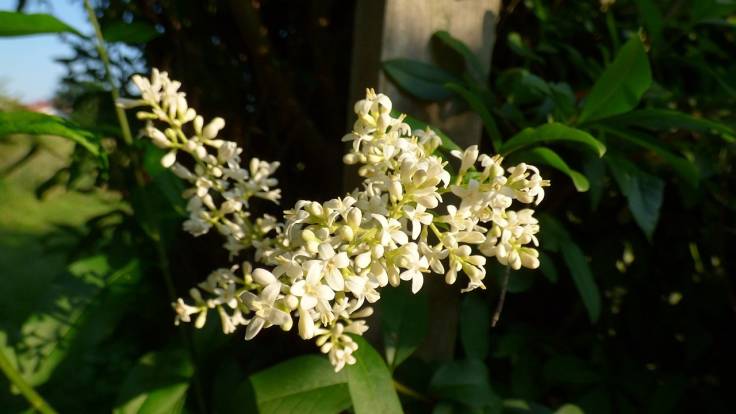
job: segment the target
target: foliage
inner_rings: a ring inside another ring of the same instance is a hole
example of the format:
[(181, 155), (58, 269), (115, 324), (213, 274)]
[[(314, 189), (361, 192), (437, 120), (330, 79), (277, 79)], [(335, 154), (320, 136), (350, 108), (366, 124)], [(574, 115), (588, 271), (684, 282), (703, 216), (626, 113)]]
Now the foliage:
[[(11, 111), (0, 115), (0, 350), (26, 382), (59, 412), (383, 412), (496, 413), (731, 412), (735, 341), (730, 334), (734, 316), (734, 188), (736, 80), (734, 4), (720, 1), (670, 2), (655, 0), (619, 0), (602, 10), (596, 2), (503, 2), (490, 76), (469, 48), (446, 32), (437, 32), (432, 42), (449, 58), (429, 64), (401, 58), (384, 62), (387, 77), (423, 102), (455, 100), (477, 114), (484, 124), (481, 151), (503, 153), (509, 161), (539, 163), (555, 185), (545, 198), (541, 240), (541, 273), (511, 272), (504, 312), (496, 328), (489, 327), (503, 282), (501, 267), (488, 266), (488, 275), (500, 275), (488, 290), (438, 305), (400, 288), (388, 290), (371, 336), (360, 347), (359, 364), (335, 375), (327, 361), (280, 332), (269, 333), (253, 345), (209, 329), (175, 328), (169, 303), (203, 278), (214, 263), (224, 262), (217, 239), (181, 237), (179, 227), (183, 211), (177, 179), (159, 165), (161, 151), (141, 141), (129, 147), (122, 138), (109, 95), (112, 86), (126, 90), (130, 74), (161, 66), (193, 88), (186, 97), (198, 106), (233, 121), (224, 131), (256, 155), (281, 161), (286, 206), (298, 199), (326, 199), (341, 193), (340, 143), (346, 112), (353, 2), (323, 0), (296, 5), (284, 2), (132, 2), (112, 0), (97, 11), (110, 50), (114, 85), (109, 85), (92, 41), (53, 17), (1, 12), (0, 36), (65, 32), (76, 54), (59, 60), (69, 70), (57, 99), (70, 113), (68, 119)], [(23, 412), (29, 405), (4, 379), (0, 404), (6, 412)], [(440, 336), (457, 339), (450, 361), (432, 354), (430, 344)], [(435, 313), (454, 305), (459, 316), (451, 325), (439, 325)], [(438, 131), (445, 148), (452, 149), (452, 139)]]

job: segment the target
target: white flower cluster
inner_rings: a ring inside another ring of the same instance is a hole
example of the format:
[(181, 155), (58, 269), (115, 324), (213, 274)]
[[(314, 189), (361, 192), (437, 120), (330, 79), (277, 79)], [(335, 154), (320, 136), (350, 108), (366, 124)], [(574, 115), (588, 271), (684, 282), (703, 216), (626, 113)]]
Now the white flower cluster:
[[(239, 167), (241, 150), (235, 143), (215, 138), (224, 123), (219, 117), (206, 125), (187, 104), (178, 82), (170, 81), (165, 73), (154, 71), (151, 80), (134, 77), (143, 99), (125, 103), (150, 107), (137, 117), (150, 121), (144, 132), (156, 145), (170, 150), (161, 162), (194, 186), (183, 195), (189, 199), (190, 216), (183, 228), (197, 236), (214, 227), (227, 238), (225, 246), (233, 257), (246, 247), (254, 247), (254, 258), (262, 267), (255, 268), (248, 262), (213, 272), (206, 281), (191, 290), (189, 304), (180, 298), (174, 305), (177, 323), (194, 321), (196, 327), (204, 326), (209, 309), (217, 309), (224, 333), (231, 333), (240, 325), (246, 325), (245, 339), (252, 339), (262, 328), (277, 325), (288, 331), (297, 317), (299, 335), (305, 339), (313, 338), (337, 370), (353, 362), (357, 345), (348, 334), (360, 335), (368, 329), (363, 318), (372, 314), (372, 308), (362, 305), (380, 300), (379, 289), (389, 284), (396, 287), (402, 280), (411, 282), (412, 292), (417, 293), (431, 274), (443, 275), (447, 284), (454, 284), (461, 270), (469, 279), (465, 291), (484, 287), (486, 257), (492, 257), (514, 269), (539, 267), (536, 236), (539, 226), (532, 209), (510, 210), (514, 201), (527, 205), (541, 202), (547, 182), (533, 166), (522, 164), (503, 170), (501, 157), (480, 154), (476, 145), (451, 154), (462, 161), (454, 178), (448, 170), (448, 162), (435, 154), (442, 141), (431, 129), (412, 131), (402, 117), (392, 117), (390, 98), (370, 91), (354, 107), (357, 118), (352, 132), (342, 139), (352, 142), (352, 150), (343, 158), (347, 164), (359, 164), (364, 185), (347, 196), (323, 202), (301, 201), (284, 213), (283, 223), (267, 215), (253, 221), (245, 209), (251, 196), (277, 201), (276, 180), (270, 177), (277, 165), (253, 159), (247, 170)], [(178, 152), (188, 153), (193, 170), (176, 161)], [(183, 127), (191, 122), (193, 135), (186, 135)], [(162, 122), (164, 130), (156, 129)]]

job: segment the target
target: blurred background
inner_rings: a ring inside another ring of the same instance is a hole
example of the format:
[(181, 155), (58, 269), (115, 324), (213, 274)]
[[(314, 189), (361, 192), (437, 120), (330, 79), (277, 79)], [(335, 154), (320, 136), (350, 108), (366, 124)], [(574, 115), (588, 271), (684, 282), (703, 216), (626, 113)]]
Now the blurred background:
[[(488, 153), (516, 134), (585, 134), (606, 144), (606, 155), (592, 153), (581, 144), (560, 143), (510, 155), (511, 160), (537, 163), (552, 182), (542, 206), (542, 269), (512, 272), (500, 323), (491, 329), (490, 321), (503, 287), (500, 268), (489, 267), (488, 290), (461, 296), (458, 287), (437, 285), (417, 298), (401, 290), (389, 294), (368, 338), (380, 353), (402, 346), (407, 356), (389, 363), (405, 412), (731, 413), (736, 365), (736, 180), (733, 169), (736, 158), (736, 2), (728, 0), (633, 0), (579, 1), (543, 0), (420, 2), (406, 10), (394, 1), (289, 0), (108, 0), (91, 1), (110, 55), (112, 83), (130, 97), (129, 76), (159, 68), (182, 82), (190, 104), (206, 117), (220, 116), (228, 120), (223, 135), (245, 147), (245, 156), (280, 161), (281, 206), (255, 205), (274, 214), (301, 199), (324, 200), (343, 194), (358, 182), (342, 163), (343, 136), (352, 126), (352, 103), (368, 85), (390, 94), (395, 109), (436, 125), (461, 145), (477, 143)], [(223, 335), (215, 322), (200, 330), (174, 326), (170, 303), (228, 260), (216, 235), (193, 238), (182, 231), (181, 182), (158, 165), (158, 150), (142, 141), (125, 149), (93, 32), (82, 1), (0, 0), (0, 11), (50, 14), (82, 34), (58, 27), (29, 36), (0, 14), (0, 347), (7, 360), (4, 370), (16, 372), (59, 412), (218, 412), (287, 412), (260, 404), (258, 372), (296, 356), (317, 352), (311, 343), (296, 340), (296, 334), (267, 329), (255, 341), (243, 342), (242, 333)], [(1, 377), (0, 412), (33, 412), (15, 382)], [(32, 128), (17, 129), (19, 112), (61, 116), (48, 131), (45, 117)], [(130, 116), (133, 134), (142, 126)]]

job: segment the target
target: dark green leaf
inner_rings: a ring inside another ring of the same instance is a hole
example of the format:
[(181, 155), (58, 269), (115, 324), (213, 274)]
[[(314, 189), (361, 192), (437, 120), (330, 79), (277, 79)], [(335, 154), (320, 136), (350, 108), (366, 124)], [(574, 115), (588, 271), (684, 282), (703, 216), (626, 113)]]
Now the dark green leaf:
[(360, 414), (382, 413), (391, 414), (403, 412), (398, 397), (394, 388), (391, 373), (378, 352), (366, 341), (362, 337), (352, 336), (360, 348), (354, 354), (357, 360), (356, 364), (346, 366), (350, 395), (355, 413)]
[(539, 252), (540, 269), (543, 274), (550, 282), (555, 283), (557, 282), (559, 278), (557, 269), (554, 263), (550, 257), (545, 252)]
[(119, 398), (113, 413), (118, 414), (159, 414), (169, 413), (173, 414), (182, 412), (190, 379), (194, 372), (194, 368), (186, 351), (182, 350), (172, 350), (146, 354), (139, 360), (137, 365), (133, 367), (121, 388)]
[(662, 42), (662, 31), (664, 23), (662, 13), (656, 5), (653, 0), (636, 0), (636, 3), (639, 10), (639, 15), (643, 23), (643, 24), (652, 40), (655, 45), (660, 45)]
[(435, 101), (444, 100), (448, 98), (452, 95), (444, 86), (446, 83), (455, 82), (459, 80), (444, 70), (433, 65), (418, 61), (407, 59), (391, 59), (383, 62), (383, 68), (386, 73), (398, 86), (410, 94), (421, 99)]
[(325, 357), (309, 355), (291, 359), (250, 376), (250, 381), (255, 393), (260, 414), (269, 414), (307, 413), (320, 414), (339, 413), (351, 406), (347, 383), (347, 375), (343, 372), (335, 373), (333, 368)]
[(576, 142), (582, 144), (587, 148), (593, 150), (599, 157), (606, 153), (606, 149), (605, 145), (584, 131), (558, 123), (552, 122), (536, 128), (526, 128), (515, 135), (503, 144), (501, 148), (501, 154), (505, 156), (519, 149), (545, 142), (562, 141)]
[(606, 160), (622, 193), (626, 197), (629, 209), (638, 225), (644, 232), (647, 237), (651, 240), (659, 218), (659, 212), (663, 200), (664, 182), (659, 178), (642, 171), (632, 162), (622, 157), (608, 156)]
[(140, 44), (149, 42), (160, 35), (153, 26), (147, 23), (141, 22), (126, 23), (122, 21), (116, 21), (103, 27), (102, 32), (104, 39), (109, 42), (121, 42), (131, 44)]
[(503, 400), (504, 414), (553, 414), (551, 410), (544, 406), (539, 404), (522, 400), (511, 399)]
[(601, 308), (601, 300), (599, 291), (588, 263), (582, 251), (579, 246), (571, 241), (566, 242), (568, 243), (563, 244), (561, 249), (564, 260), (570, 272), (576, 287), (583, 301), (591, 321), (596, 322), (600, 316)]
[(522, 38), (520, 34), (516, 32), (512, 32), (508, 34), (507, 43), (510, 49), (516, 54), (524, 58), (538, 62), (543, 64), (543, 59), (542, 59), (528, 47), (524, 43)]
[(491, 311), (488, 302), (481, 296), (468, 294), (462, 301), (460, 309), (460, 338), (466, 357), (483, 360), (487, 357), (490, 345), (490, 331)]
[(462, 56), (465, 62), (467, 70), (476, 81), (485, 82), (485, 77), (483, 67), (476, 55), (461, 41), (445, 31), (439, 31), (434, 33), (433, 38), (441, 42)]
[(414, 352), (424, 339), (427, 333), (428, 319), (428, 312), (427, 295), (419, 294), (412, 294), (407, 283), (394, 288), (390, 287), (382, 290), (381, 306), (382, 330), (383, 330), (386, 359), (388, 366), (392, 369), (399, 365)]
[(638, 36), (634, 36), (623, 46), (614, 60), (606, 69), (594, 85), (586, 99), (579, 119), (581, 123), (626, 112), (636, 107), (641, 97), (650, 86), (652, 81), (649, 63), (645, 50)]
[(461, 85), (456, 83), (449, 83), (445, 85), (447, 90), (457, 93), (461, 97), (469, 104), (473, 111), (479, 115), (483, 123), (487, 133), (491, 139), (495, 151), (498, 152), (502, 144), (502, 138), (492, 114), (490, 113), (489, 109), (483, 102), (482, 98), (474, 93), (474, 92), (465, 88)]
[(107, 158), (105, 150), (101, 146), (99, 136), (81, 128), (72, 122), (59, 117), (34, 112), (20, 111), (13, 112), (0, 112), (0, 137), (13, 134), (46, 135), (56, 136), (68, 139), (78, 144), (95, 156), (99, 157), (100, 161), (103, 166), (107, 166)]
[(697, 117), (681, 112), (663, 109), (642, 109), (599, 120), (600, 122), (612, 127), (622, 127), (635, 126), (655, 130), (681, 129), (709, 133), (713, 133), (719, 135), (728, 142), (732, 142), (736, 141), (736, 130), (728, 125), (718, 122)]
[(600, 316), (601, 306), (601, 298), (600, 293), (588, 263), (581, 249), (572, 239), (568, 232), (560, 222), (545, 214), (541, 219), (542, 240), (541, 245), (547, 250), (561, 252), (564, 261), (569, 270), (574, 283), (582, 299), (588, 313), (589, 318), (592, 322), (596, 322)]
[(455, 401), (473, 407), (494, 407), (497, 411), (501, 404), (499, 397), (495, 394), (490, 385), (487, 368), (481, 361), (474, 359), (447, 362), (436, 371), (430, 382), (430, 389), (437, 398)]
[(567, 164), (556, 152), (544, 147), (536, 147), (521, 153), (516, 157), (532, 164), (543, 164), (554, 168), (569, 176), (578, 192), (584, 192), (588, 190), (590, 185), (586, 177), (582, 174), (570, 168)]
[(612, 127), (606, 127), (605, 130), (613, 134), (619, 138), (655, 152), (660, 157), (669, 164), (682, 179), (686, 183), (692, 188), (697, 187), (699, 180), (699, 174), (695, 165), (685, 158), (671, 152), (669, 148), (648, 135), (630, 130)]
[(5, 36), (20, 36), (53, 33), (70, 33), (82, 36), (77, 30), (56, 18), (47, 14), (28, 14), (6, 11), (0, 11), (0, 37)]

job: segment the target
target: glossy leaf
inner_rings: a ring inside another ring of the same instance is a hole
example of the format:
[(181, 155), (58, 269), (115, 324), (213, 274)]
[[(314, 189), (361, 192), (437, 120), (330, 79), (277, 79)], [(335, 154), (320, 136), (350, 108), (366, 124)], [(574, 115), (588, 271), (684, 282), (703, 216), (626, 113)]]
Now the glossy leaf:
[(627, 112), (635, 107), (644, 93), (651, 85), (652, 81), (650, 65), (644, 48), (638, 36), (634, 36), (623, 46), (614, 60), (605, 70), (594, 85), (583, 106), (579, 121), (581, 123)]
[(468, 294), (463, 299), (460, 308), (460, 338), (466, 357), (484, 360), (488, 355), (490, 344), (490, 332), (491, 310), (488, 301), (483, 299), (484, 296)]
[(381, 316), (387, 365), (392, 369), (399, 365), (410, 356), (426, 337), (428, 325), (428, 310), (427, 295), (410, 293), (409, 284), (403, 284), (397, 287), (388, 287), (382, 290), (381, 306), (382, 310)]
[(116, 407), (113, 411), (114, 414), (169, 414), (182, 413), (190, 378), (193, 374), (194, 368), (186, 351), (182, 350), (171, 350), (145, 354), (132, 369), (122, 386)]
[(152, 25), (141, 22), (126, 23), (122, 21), (117, 21), (103, 27), (102, 30), (103, 38), (109, 42), (121, 42), (131, 44), (142, 44), (148, 42), (161, 35)]
[(53, 16), (46, 14), (26, 14), (17, 12), (5, 11), (0, 11), (0, 37), (61, 33), (70, 33), (82, 36), (79, 31)]
[(76, 143), (84, 148), (92, 154), (99, 157), (100, 161), (103, 166), (107, 166), (107, 157), (105, 152), (100, 143), (100, 138), (91, 132), (81, 128), (72, 122), (62, 118), (50, 115), (40, 113), (23, 111), (15, 111), (13, 112), (0, 112), (0, 137), (13, 134), (46, 135), (56, 136), (68, 139)]
[(697, 117), (682, 112), (664, 109), (642, 109), (603, 119), (602, 118), (599, 122), (609, 126), (620, 127), (636, 126), (652, 130), (663, 130), (678, 129), (717, 134), (728, 142), (732, 142), (736, 141), (736, 129), (726, 124)]
[(643, 171), (630, 161), (621, 157), (610, 156), (605, 159), (622, 193), (626, 197), (629, 209), (636, 222), (650, 240), (651, 240), (659, 218), (659, 212), (663, 201), (664, 181), (657, 177)]
[(459, 81), (451, 74), (436, 66), (419, 61), (401, 58), (388, 60), (383, 62), (383, 68), (387, 75), (402, 89), (414, 96), (421, 99), (435, 101), (448, 99), (452, 94), (444, 86), (446, 83)]
[(265, 414), (271, 413), (275, 414), (302, 413), (322, 414), (339, 413), (350, 407), (350, 397), (347, 384), (347, 375), (343, 372), (335, 373), (333, 368), (327, 359), (322, 356), (309, 355), (294, 358), (254, 374), (250, 378), (260, 413)]
[(396, 391), (393, 386), (393, 382), (390, 371), (378, 352), (364, 339), (358, 336), (352, 336), (360, 347), (354, 354), (357, 360), (356, 364), (346, 366), (345, 370), (348, 378), (348, 386), (353, 405), (354, 413), (361, 414), (384, 413), (388, 414), (403, 413)]
[(536, 147), (519, 154), (518, 158), (522, 159), (526, 162), (533, 164), (541, 164), (549, 166), (567, 175), (573, 183), (578, 192), (583, 192), (588, 191), (590, 185), (586, 177), (579, 172), (570, 168), (566, 162), (554, 151), (545, 147)]
[(526, 128), (512, 137), (501, 146), (501, 154), (504, 156), (522, 148), (548, 142), (564, 141), (582, 144), (587, 149), (594, 151), (599, 157), (604, 155), (606, 151), (605, 145), (585, 131), (571, 127), (558, 123), (548, 123), (536, 128)]

